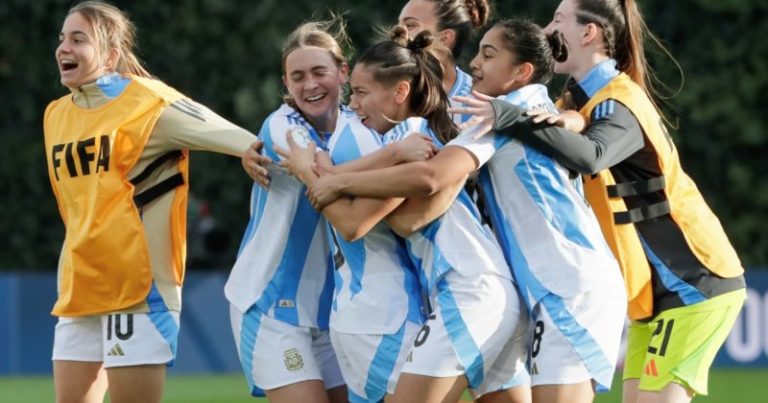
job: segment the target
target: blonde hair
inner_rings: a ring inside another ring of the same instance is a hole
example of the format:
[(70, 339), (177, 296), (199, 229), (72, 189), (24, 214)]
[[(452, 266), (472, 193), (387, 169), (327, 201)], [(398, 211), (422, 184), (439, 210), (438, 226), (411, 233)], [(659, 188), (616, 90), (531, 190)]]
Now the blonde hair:
[(79, 13), (90, 23), (94, 31), (101, 55), (105, 55), (113, 48), (119, 50), (119, 55), (115, 71), (121, 74), (130, 74), (142, 77), (151, 77), (150, 73), (142, 66), (134, 51), (135, 45), (136, 30), (134, 25), (123, 11), (109, 4), (97, 1), (84, 1), (70, 8), (67, 14)]
[(288, 55), (297, 49), (310, 46), (317, 47), (327, 50), (331, 55), (339, 67), (348, 61), (345, 55), (345, 49), (351, 49), (351, 42), (346, 33), (346, 22), (339, 16), (332, 16), (331, 20), (323, 21), (312, 21), (303, 23), (290, 34), (283, 44), (281, 65), (285, 72), (285, 63)]
[[(294, 51), (301, 48), (310, 46), (324, 49), (329, 52), (338, 67), (347, 63), (346, 52), (352, 52), (351, 42), (346, 33), (346, 24), (343, 18), (337, 15), (331, 14), (331, 19), (324, 21), (312, 21), (303, 23), (290, 34), (283, 43), (281, 63), (283, 73), (286, 73), (286, 61), (288, 56)], [(293, 107), (296, 107), (295, 102), (289, 93), (284, 96), (284, 101)]]

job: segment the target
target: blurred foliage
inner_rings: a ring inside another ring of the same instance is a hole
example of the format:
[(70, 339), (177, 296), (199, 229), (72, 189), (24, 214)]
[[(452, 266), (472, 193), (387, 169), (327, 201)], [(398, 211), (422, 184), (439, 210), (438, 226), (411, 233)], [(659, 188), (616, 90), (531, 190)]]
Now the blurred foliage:
[[(767, 153), (766, 106), (759, 107), (759, 95), (768, 91), (768, 25), (763, 20), (768, 4), (760, 0), (639, 0), (649, 26), (675, 56), (684, 71), (684, 86), (669, 103), (673, 106), (668, 115), (680, 128), (673, 131), (685, 167), (721, 220), (746, 266), (768, 264), (768, 238), (763, 234), (768, 222), (768, 184), (765, 165), (759, 156)], [(178, 0), (174, 1), (133, 0), (112, 2), (128, 12), (138, 29), (139, 53), (151, 73), (234, 122), (256, 133), (264, 117), (278, 106), (283, 89), (281, 82), (280, 49), (284, 37), (303, 20), (327, 16), (329, 10), (343, 13), (349, 24), (349, 33), (357, 49), (364, 49), (376, 35), (375, 27), (395, 22), (403, 1), (347, 0), (311, 1)], [(52, 0), (4, 0), (0, 5), (0, 92), (7, 97), (0, 101), (0, 179), (3, 187), (0, 214), (0, 269), (48, 270), (55, 268), (63, 236), (63, 229), (48, 180), (42, 135), (42, 116), (47, 103), (68, 91), (60, 85), (53, 54), (64, 15), (73, 2)], [(191, 188), (198, 204), (202, 203), (215, 222), (217, 242), (190, 243), (190, 248), (213, 247), (217, 259), (191, 259), (191, 265), (230, 267), (248, 219), (248, 202), (251, 183), (235, 158), (199, 152), (192, 154)], [(496, 16), (528, 15), (544, 26), (557, 6), (556, 1), (524, 0), (496, 4)], [(681, 75), (672, 61), (656, 48), (648, 44), (651, 62), (659, 77), (674, 90), (681, 85)], [(475, 51), (469, 48), (462, 61), (464, 67)], [(201, 256), (198, 250), (190, 250), (190, 257)], [(552, 84), (555, 95), (562, 81)], [(191, 208), (191, 218), (202, 209)]]

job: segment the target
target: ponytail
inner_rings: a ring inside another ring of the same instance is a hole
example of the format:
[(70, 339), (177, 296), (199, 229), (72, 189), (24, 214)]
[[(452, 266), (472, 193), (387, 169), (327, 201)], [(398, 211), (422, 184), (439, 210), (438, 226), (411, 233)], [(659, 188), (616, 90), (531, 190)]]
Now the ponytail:
[[(682, 73), (679, 64), (657, 37), (649, 30), (635, 0), (577, 0), (577, 7), (576, 14), (577, 22), (583, 25), (593, 23), (599, 26), (602, 30), (607, 55), (617, 61), (618, 69), (628, 75), (636, 84), (640, 86), (662, 116), (664, 116), (657, 103), (657, 99), (666, 99), (654, 88), (657, 84), (667, 88), (656, 76), (647, 61), (645, 54), (645, 38), (650, 38), (674, 63)], [(664, 117), (664, 121), (670, 122)]]
[(359, 58), (358, 63), (370, 69), (374, 80), (390, 87), (400, 81), (405, 80), (411, 83), (408, 104), (411, 113), (426, 119), (431, 130), (435, 132), (441, 141), (448, 142), (458, 134), (458, 130), (447, 111), (449, 105), (448, 98), (442, 87), (443, 71), (436, 54), (437, 50), (431, 32), (423, 31), (410, 40), (406, 28), (402, 26), (395, 26), (390, 33), (390, 39), (375, 44)]
[(111, 5), (96, 1), (85, 1), (73, 6), (67, 14), (79, 13), (90, 23), (95, 33), (99, 47), (100, 55), (106, 55), (110, 49), (118, 49), (119, 57), (114, 71), (122, 75), (129, 74), (142, 77), (151, 77), (150, 73), (144, 68), (135, 53), (135, 44), (136, 30), (134, 25), (123, 11)]
[(455, 60), (458, 59), (475, 31), (485, 25), (489, 18), (490, 12), (490, 8), (488, 0), (428, 0), (434, 7), (434, 15), (437, 21), (436, 28), (438, 32), (447, 29), (452, 29), (456, 33), (454, 45), (450, 50)]

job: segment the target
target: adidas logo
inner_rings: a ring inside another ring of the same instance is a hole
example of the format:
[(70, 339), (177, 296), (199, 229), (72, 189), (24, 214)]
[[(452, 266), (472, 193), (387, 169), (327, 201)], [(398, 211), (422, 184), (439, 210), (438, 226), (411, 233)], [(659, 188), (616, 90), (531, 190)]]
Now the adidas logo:
[(531, 369), (530, 374), (533, 375), (539, 375), (539, 371), (537, 366), (535, 362), (531, 365)]
[(408, 362), (413, 362), (412, 352), (409, 352), (407, 356), (405, 361)]
[(658, 373), (654, 359), (651, 359), (645, 367), (644, 370), (645, 375), (656, 377), (658, 377)]
[(125, 356), (125, 354), (119, 344), (115, 344), (110, 350), (107, 355), (108, 356)]
[(289, 299), (280, 299), (278, 302), (278, 306), (281, 308), (294, 308), (295, 306), (295, 304), (293, 300)]

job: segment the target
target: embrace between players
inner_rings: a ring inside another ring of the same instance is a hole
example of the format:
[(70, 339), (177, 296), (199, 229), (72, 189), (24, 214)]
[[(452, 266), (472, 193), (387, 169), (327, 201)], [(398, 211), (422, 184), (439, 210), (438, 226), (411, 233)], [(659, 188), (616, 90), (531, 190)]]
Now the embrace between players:
[[(188, 150), (207, 150), (241, 157), (246, 171), (254, 179), (249, 222), (224, 293), (229, 301), (234, 340), (251, 394), (277, 402), (407, 401), (457, 402), (466, 389), (482, 402), (588, 402), (611, 386), (626, 316), (630, 319), (622, 398), (626, 402), (686, 402), (707, 391), (707, 371), (732, 326), (745, 298), (743, 270), (719, 223), (682, 167), (655, 103), (641, 36), (648, 34), (634, 0), (562, 0), (545, 29), (521, 18), (488, 23), (489, 5), (483, 0), (410, 0), (389, 35), (358, 55), (351, 70), (343, 49), (347, 43), (342, 19), (301, 24), (284, 42), (282, 64), (286, 101), (265, 119), (257, 138), (151, 76), (133, 55), (134, 28), (123, 12), (105, 3), (87, 1), (74, 6), (65, 18), (56, 55), (62, 82), (72, 93), (49, 104), (45, 114), (45, 142), (50, 178), (67, 232), (59, 264), (59, 297), (52, 313), (59, 317), (52, 351), (57, 402), (102, 401), (108, 388), (112, 402), (161, 401), (166, 367), (175, 360), (185, 253)], [(488, 24), (466, 74), (455, 63), (478, 29)], [(569, 76), (565, 93), (553, 104), (545, 86), (554, 73)], [(346, 84), (352, 89), (347, 105), (341, 95)]]

